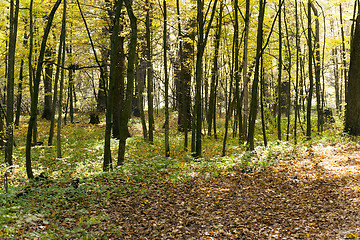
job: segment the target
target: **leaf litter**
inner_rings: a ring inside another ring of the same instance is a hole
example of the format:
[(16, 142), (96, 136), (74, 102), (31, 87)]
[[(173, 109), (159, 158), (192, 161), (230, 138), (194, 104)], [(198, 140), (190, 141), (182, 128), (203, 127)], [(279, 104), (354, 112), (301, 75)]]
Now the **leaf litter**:
[(29, 233), (37, 233), (38, 239), (57, 238), (55, 236), (80, 238), (86, 236), (91, 239), (358, 239), (360, 234), (360, 214), (359, 210), (360, 194), (360, 177), (359, 173), (360, 151), (356, 148), (318, 145), (308, 149), (304, 156), (281, 161), (273, 166), (251, 172), (244, 172), (240, 167), (234, 167), (210, 177), (203, 172), (178, 181), (173, 181), (166, 175), (162, 178), (149, 180), (151, 176), (146, 180), (130, 179), (126, 180), (114, 173), (111, 177), (104, 175), (93, 180), (94, 184), (103, 185), (102, 190), (91, 186), (91, 180), (83, 180), (78, 189), (66, 188), (63, 199), (52, 197), (52, 211), (46, 218), (44, 214), (25, 215), (25, 222), (20, 226), (18, 238), (29, 237)]

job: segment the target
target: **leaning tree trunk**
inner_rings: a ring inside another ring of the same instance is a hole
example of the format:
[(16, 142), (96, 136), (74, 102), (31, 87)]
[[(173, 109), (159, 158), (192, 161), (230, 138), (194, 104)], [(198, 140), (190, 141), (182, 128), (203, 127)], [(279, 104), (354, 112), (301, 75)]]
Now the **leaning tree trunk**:
[(37, 113), (38, 107), (37, 109), (38, 101), (39, 87), (40, 83), (42, 70), (45, 51), (46, 46), (52, 23), (56, 12), (62, 0), (57, 0), (48, 17), (48, 21), (44, 31), (43, 39), (42, 39), (37, 66), (36, 73), (33, 86), (33, 96), (31, 100), (31, 110), (26, 142), (26, 165), (27, 175), (31, 180), (34, 176), (33, 175), (31, 164), (31, 144), (32, 136), (36, 120)]
[(355, 30), (353, 39), (352, 44), (350, 60), (349, 76), (348, 83), (348, 93), (345, 117), (345, 131), (352, 135), (356, 135), (356, 136), (360, 135), (360, 93), (359, 95), (360, 89), (360, 80), (359, 82), (360, 76), (360, 16), (358, 15), (356, 22)]

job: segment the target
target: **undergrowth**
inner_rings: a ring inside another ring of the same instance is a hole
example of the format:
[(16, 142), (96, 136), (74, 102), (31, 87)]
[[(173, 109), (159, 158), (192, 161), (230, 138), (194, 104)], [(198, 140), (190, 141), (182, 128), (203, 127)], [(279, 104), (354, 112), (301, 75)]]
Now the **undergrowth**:
[[(247, 174), (265, 169), (279, 162), (303, 157), (311, 146), (316, 143), (327, 144), (341, 144), (345, 146), (351, 146), (355, 144), (352, 138), (341, 133), (341, 128), (336, 125), (327, 127), (325, 133), (315, 136), (311, 142), (300, 138), (298, 144), (284, 141), (274, 141), (276, 131), (269, 131), (270, 145), (266, 147), (262, 146), (262, 136), (258, 135), (257, 146), (254, 152), (245, 151), (247, 145), (239, 143), (238, 139), (229, 137), (226, 156), (221, 156), (223, 136), (219, 134), (217, 139), (207, 136), (203, 136), (203, 153), (201, 158), (194, 159), (189, 151), (184, 150), (183, 134), (176, 131), (170, 131), (171, 157), (164, 158), (164, 134), (159, 117), (155, 134), (154, 143), (150, 144), (142, 139), (140, 120), (131, 120), (131, 136), (127, 142), (126, 162), (123, 166), (116, 167), (108, 173), (102, 173), (103, 143), (105, 124), (93, 125), (84, 123), (68, 124), (63, 127), (62, 136), (63, 159), (56, 158), (56, 147), (47, 145), (47, 135), (49, 123), (39, 119), (38, 128), (39, 140), (45, 144), (32, 148), (32, 158), (34, 175), (38, 177), (41, 173), (47, 178), (30, 181), (26, 180), (25, 161), (25, 148), (26, 124), (24, 123), (15, 133), (17, 145), (14, 149), (14, 165), (11, 169), (4, 164), (0, 165), (0, 176), (9, 175), (7, 193), (3, 187), (0, 193), (0, 235), (4, 239), (20, 239), (24, 238), (37, 239), (64, 239), (72, 237), (82, 239), (102, 239), (104, 233), (93, 231), (88, 232), (84, 230), (105, 220), (97, 210), (109, 205), (112, 198), (137, 194), (146, 194), (148, 183), (168, 181), (190, 181), (195, 177), (204, 177), (210, 179), (221, 174), (226, 174), (237, 171)], [(118, 140), (111, 139), (112, 157), (116, 156)], [(54, 231), (60, 223), (68, 223), (69, 228), (62, 231)], [(171, 122), (172, 129), (176, 129), (176, 122), (173, 118)], [(78, 186), (74, 187), (73, 182), (76, 178), (80, 180)], [(259, 134), (261, 129), (256, 129)], [(71, 217), (62, 218), (66, 215)]]

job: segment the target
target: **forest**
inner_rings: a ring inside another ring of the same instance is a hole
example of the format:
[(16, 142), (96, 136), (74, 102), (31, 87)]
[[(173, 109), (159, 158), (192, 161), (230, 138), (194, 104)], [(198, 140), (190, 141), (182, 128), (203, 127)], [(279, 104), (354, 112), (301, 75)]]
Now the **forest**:
[(0, 0), (0, 156), (3, 160), (0, 164), (0, 239), (360, 239), (360, 8), (358, 0), (87, 0)]

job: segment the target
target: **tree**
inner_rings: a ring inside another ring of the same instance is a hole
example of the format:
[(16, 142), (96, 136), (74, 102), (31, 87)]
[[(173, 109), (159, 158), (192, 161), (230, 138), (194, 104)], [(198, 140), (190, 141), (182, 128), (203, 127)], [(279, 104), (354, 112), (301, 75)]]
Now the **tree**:
[(6, 124), (6, 144), (5, 159), (7, 163), (11, 166), (13, 163), (12, 158), (13, 158), (14, 132), (13, 133), (14, 125), (14, 86), (15, 64), (15, 56), (17, 36), (18, 22), (19, 8), (20, 8), (19, 4), (19, 0), (16, 0), (16, 4), (11, 0), (10, 3), (10, 31), (9, 38), (8, 61), (8, 65), (7, 88), (7, 101)]
[(120, 120), (120, 133), (119, 144), (118, 159), (117, 164), (118, 166), (123, 165), (125, 157), (125, 148), (126, 140), (128, 137), (128, 121), (130, 116), (132, 99), (134, 86), (135, 70), (136, 51), (137, 39), (137, 19), (133, 12), (132, 4), (131, 0), (124, 0), (127, 11), (130, 21), (131, 32), (130, 36), (130, 40), (128, 48), (128, 54), (127, 77), (127, 83), (124, 104), (123, 111), (122, 109)]
[(164, 0), (163, 3), (163, 17), (164, 21), (163, 38), (163, 55), (164, 67), (165, 87), (165, 157), (169, 157), (170, 156), (169, 135), (169, 95), (168, 97), (169, 91), (169, 82), (167, 64), (167, 13), (167, 9), (166, 0)]
[(32, 136), (37, 116), (37, 108), (38, 102), (39, 88), (41, 77), (44, 57), (45, 55), (46, 46), (48, 38), (56, 10), (57, 10), (62, 0), (57, 0), (48, 16), (48, 20), (45, 28), (44, 33), (41, 44), (38, 60), (34, 82), (33, 89), (33, 95), (31, 101), (31, 106), (30, 119), (28, 125), (27, 137), (26, 142), (26, 163), (27, 175), (30, 180), (34, 177), (33, 174), (31, 164), (31, 144)]
[(146, 5), (147, 9), (146, 16), (146, 39), (147, 49), (146, 53), (147, 57), (147, 80), (148, 84), (147, 88), (148, 106), (148, 120), (149, 124), (148, 133), (148, 139), (150, 143), (153, 143), (154, 122), (153, 97), (153, 92), (154, 88), (153, 83), (153, 75), (152, 58), (152, 54), (151, 33), (151, 23), (150, 14), (151, 6), (149, 0), (146, 0)]
[(260, 64), (260, 60), (262, 56), (263, 46), (263, 26), (265, 11), (266, 0), (259, 0), (259, 6), (260, 4), (258, 19), (257, 41), (255, 69), (255, 73), (252, 88), (252, 95), (250, 108), (249, 121), (248, 138), (249, 150), (254, 150), (254, 141), (255, 123), (257, 114), (258, 104), (258, 90), (259, 80)]
[(359, 95), (360, 89), (360, 19), (359, 14), (356, 19), (355, 31), (353, 37), (351, 50), (350, 61), (349, 73), (348, 84), (348, 97), (346, 98), (347, 102), (345, 116), (345, 131), (350, 134), (356, 136), (360, 135), (360, 93)]
[[(109, 89), (107, 97), (106, 120), (105, 139), (104, 152), (103, 171), (109, 171), (111, 167), (112, 161), (110, 145), (112, 124), (113, 109), (114, 99), (113, 95), (116, 81), (121, 82), (117, 79), (122, 76), (117, 75), (119, 68), (118, 64), (120, 55), (119, 53), (120, 49), (119, 48), (120, 46), (119, 41), (121, 41), (119, 36), (120, 28), (120, 18), (123, 1), (119, 0), (115, 2), (115, 7), (114, 22), (113, 29), (111, 37), (110, 64), (110, 70)], [(118, 121), (118, 127), (120, 127), (120, 123)], [(118, 113), (118, 114), (120, 118), (120, 113)], [(120, 131), (119, 136), (120, 138)]]
[(313, 73), (312, 66), (313, 56), (312, 35), (312, 31), (311, 20), (312, 22), (311, 13), (311, 9), (312, 5), (311, 0), (308, 0), (308, 53), (308, 61), (309, 81), (309, 90), (307, 98), (307, 124), (306, 135), (309, 140), (311, 137), (311, 118), (312, 98), (314, 85), (313, 80)]
[(216, 11), (217, 0), (214, 1), (210, 19), (207, 27), (205, 30), (204, 9), (204, 4), (203, 0), (197, 0), (197, 19), (198, 31), (197, 48), (196, 67), (195, 72), (196, 70), (195, 83), (195, 102), (196, 124), (196, 133), (195, 131), (196, 142), (195, 157), (200, 157), (202, 148), (201, 142), (202, 132), (202, 101), (201, 94), (203, 75), (203, 57), (211, 25), (213, 19)]

